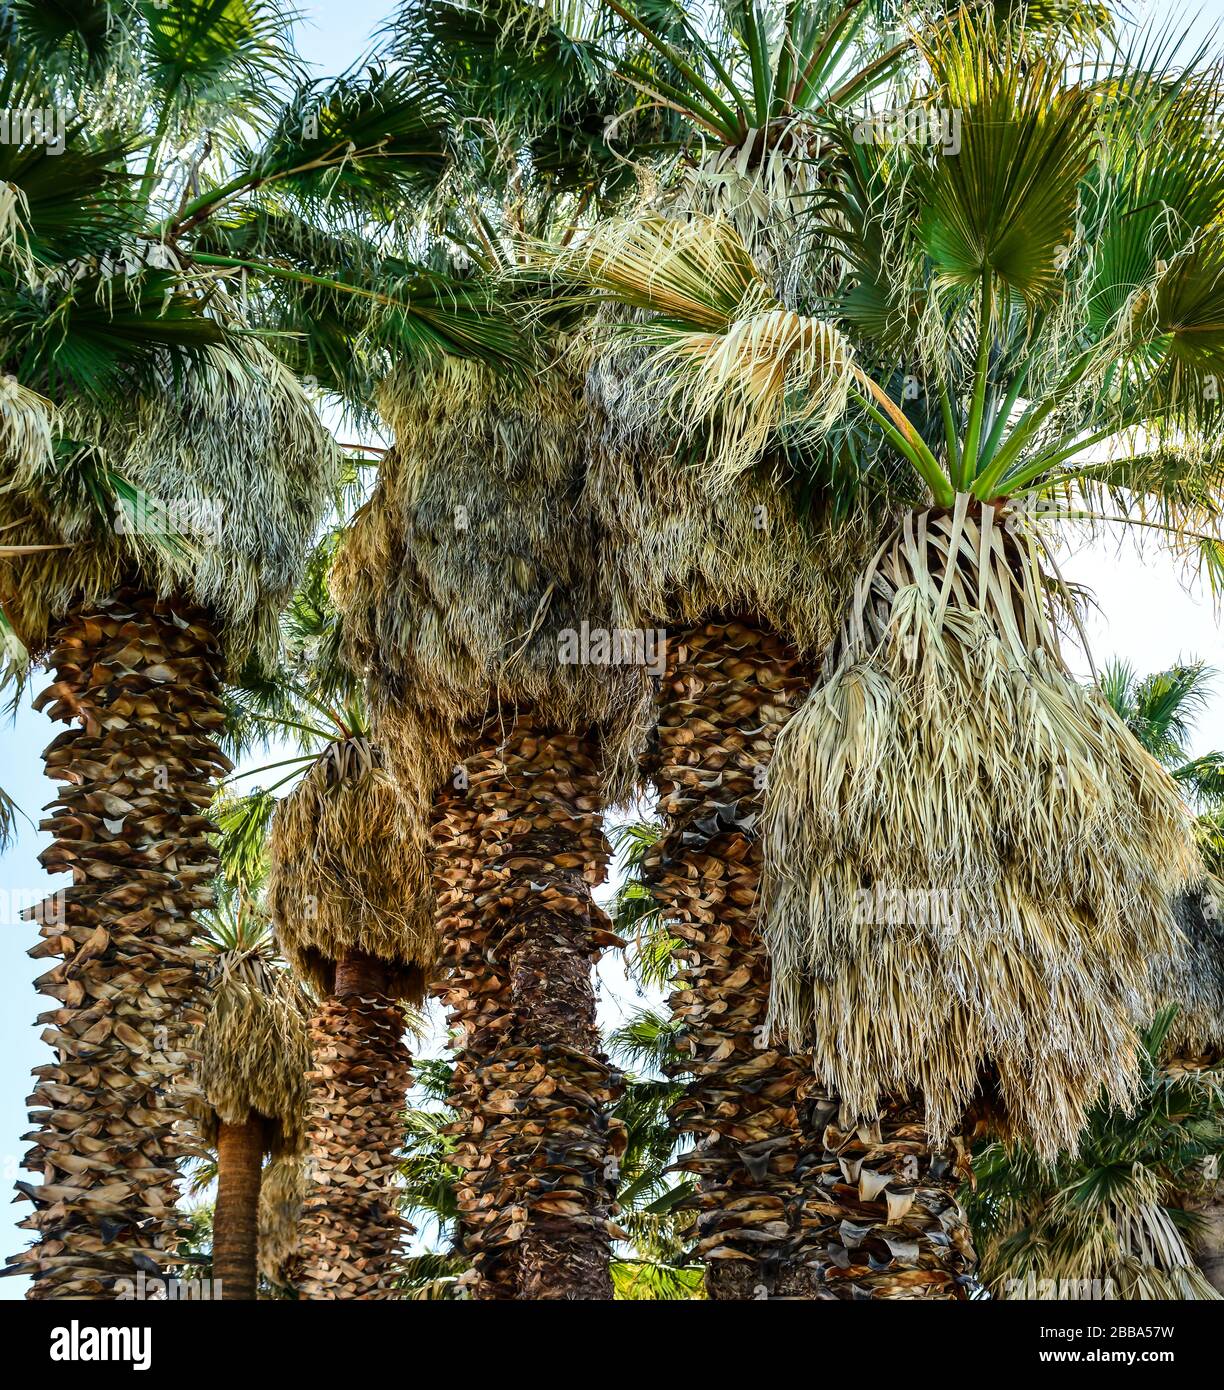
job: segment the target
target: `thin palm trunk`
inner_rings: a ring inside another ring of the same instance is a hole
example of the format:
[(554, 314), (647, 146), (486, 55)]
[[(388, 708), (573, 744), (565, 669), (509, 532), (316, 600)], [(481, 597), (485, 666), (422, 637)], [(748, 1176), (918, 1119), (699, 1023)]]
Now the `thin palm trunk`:
[(295, 1280), (300, 1296), (310, 1299), (392, 1299), (404, 1240), (412, 1229), (399, 1214), (396, 1184), (403, 1134), (401, 1120), (411, 1079), (411, 1059), (404, 1037), (407, 1022), (402, 1002), (391, 995), (390, 966), (372, 956), (353, 951), (336, 963), (334, 990), (310, 1024), (312, 1049), (310, 1147), (310, 1183), (301, 1218)]
[(706, 1289), (712, 1299), (964, 1296), (957, 1276), (973, 1263), (966, 1230), (953, 1198), (956, 1177), (948, 1155), (930, 1153), (914, 1107), (900, 1107), (870, 1123), (839, 1129), (839, 1101), (819, 1085), (806, 1058), (791, 1053), (767, 1031), (768, 959), (758, 929), (762, 856), (758, 834), (765, 780), (776, 737), (810, 686), (810, 674), (788, 643), (748, 621), (712, 621), (669, 636), (667, 671), (660, 685), (657, 744), (647, 765), (659, 791), (664, 833), (645, 865), (656, 897), (684, 942), (679, 990), (672, 998), (692, 1083), (674, 1118), (699, 1140), (683, 1164), (699, 1178), (696, 1254), (707, 1263)]
[(40, 859), (50, 873), (71, 872), (73, 882), (39, 909), (41, 943), (29, 954), (60, 959), (35, 984), (57, 1004), (39, 1018), (56, 1060), (36, 1068), (31, 1117), (36, 1132), (24, 1166), (40, 1174), (41, 1184), (18, 1184), (36, 1210), (21, 1224), (38, 1238), (15, 1262), (34, 1275), (33, 1298), (112, 1298), (119, 1282), (173, 1262), (178, 1217), (175, 1122), (181, 1118), (188, 1039), (201, 995), (193, 915), (210, 904), (215, 865), (206, 813), (216, 776), (230, 767), (213, 740), (224, 718), (219, 693), (219, 650), (207, 620), (195, 609), (132, 589), (75, 611), (58, 627), (50, 660), (57, 679), (34, 703), (53, 719), (71, 724), (44, 752), (47, 774), (63, 785), (42, 827), (55, 837)]
[(217, 1134), (218, 1186), (214, 1214), (213, 1241), (213, 1278), (219, 1283), (222, 1300), (251, 1300), (257, 1296), (257, 1256), (263, 1140), (263, 1121), (253, 1116), (240, 1125), (219, 1121)]
[(616, 1139), (607, 1115), (621, 1082), (600, 1050), (591, 969), (603, 946), (614, 939), (590, 891), (605, 875), (609, 848), (602, 831), (596, 737), (536, 728), (529, 717), (490, 719), (478, 751), (465, 762), (466, 785), (449, 789), (438, 805), (435, 829), (438, 924), (447, 972), (441, 989), (457, 1039), (451, 1102), (462, 1117), (455, 1126), (462, 1242), (474, 1265), (467, 1292), (480, 1299), (610, 1299), (610, 1209)]

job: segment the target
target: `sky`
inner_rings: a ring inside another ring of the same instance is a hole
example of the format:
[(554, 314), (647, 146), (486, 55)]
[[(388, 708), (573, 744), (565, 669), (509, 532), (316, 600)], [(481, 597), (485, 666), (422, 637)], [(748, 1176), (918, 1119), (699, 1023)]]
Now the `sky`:
[[(1209, 707), (1198, 725), (1193, 752), (1224, 748), (1224, 643), (1211, 597), (1187, 581), (1177, 565), (1151, 547), (1141, 557), (1130, 540), (1074, 543), (1059, 561), (1066, 578), (1091, 590), (1098, 601), (1085, 623), (1089, 647), (1098, 667), (1116, 656), (1131, 662), (1139, 672), (1156, 671), (1192, 655), (1220, 671)], [(37, 1011), (50, 1005), (38, 999), (31, 981), (47, 967), (24, 954), (37, 938), (33, 926), (16, 918), (16, 910), (54, 885), (38, 866), (37, 856), (50, 840), (23, 822), (15, 845), (0, 860), (0, 1194), (11, 1192), (25, 1146), (20, 1137), (28, 1128), (25, 1099), (30, 1087), (30, 1069), (50, 1058), (33, 1020)], [(391, 10), (391, 0), (334, 0), (325, 4), (303, 4), (298, 50), (323, 73), (339, 71), (367, 51), (371, 36)], [(42, 774), (40, 752), (62, 729), (31, 709), (27, 698), (10, 723), (0, 725), (0, 783), (35, 822), (54, 791)], [(613, 960), (601, 970), (601, 1020), (604, 1024), (639, 1005), (634, 987)], [(0, 1205), (0, 1259), (27, 1244), (27, 1236), (14, 1226), (31, 1208), (23, 1201), (12, 1207)], [(1193, 27), (1200, 32), (1224, 19), (1224, 0), (1210, 0), (1198, 10), (1176, 10), (1197, 17)], [(1162, 24), (1172, 8), (1158, 3), (1130, 4), (1132, 16)], [(24, 1297), (25, 1280), (0, 1278), (0, 1300)], [(1082, 652), (1071, 653), (1072, 665), (1086, 678), (1090, 664)], [(47, 681), (37, 674), (30, 687), (36, 693)], [(426, 1046), (436, 1045), (441, 1033), (435, 1026)]]

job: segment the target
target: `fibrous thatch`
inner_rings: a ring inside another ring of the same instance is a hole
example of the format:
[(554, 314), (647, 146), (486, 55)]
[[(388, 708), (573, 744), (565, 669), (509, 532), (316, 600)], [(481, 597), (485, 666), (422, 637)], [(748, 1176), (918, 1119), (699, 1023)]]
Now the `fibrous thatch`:
[(1174, 902), (1174, 914), (1186, 943), (1183, 955), (1162, 956), (1153, 968), (1153, 990), (1158, 1006), (1175, 1005), (1177, 1009), (1164, 1040), (1165, 1056), (1219, 1057), (1224, 1054), (1224, 886), (1210, 876), (1190, 891), (1179, 895)]
[(2, 411), (6, 443), (16, 428), (27, 441), (11, 477), (0, 489), (0, 524), (9, 543), (66, 546), (0, 562), (0, 604), (27, 648), (36, 655), (45, 648), (49, 627), (75, 602), (103, 596), (138, 569), (143, 584), (156, 594), (186, 593), (218, 621), (230, 663), (239, 665), (250, 651), (275, 652), (277, 614), (300, 576), (308, 549), (336, 472), (338, 452), (295, 379), (266, 349), (249, 342), (238, 356), (233, 350), (209, 349), (192, 368), (168, 371), (164, 391), (136, 399), (131, 413), (118, 418), (78, 405), (56, 412), (53, 423), (65, 440), (79, 441), (83, 455), (64, 469), (42, 445), (51, 426), (27, 391)]
[(1089, 1107), (1101, 1096), (1125, 1106), (1138, 1077), (1138, 1027), (1151, 1016), (1150, 961), (1182, 949), (1170, 901), (1198, 873), (1189, 815), (1176, 786), (1095, 691), (1079, 686), (1062, 662), (1038, 558), (988, 505), (974, 510), (963, 496), (953, 512), (908, 515), (862, 576), (849, 617), (816, 688), (779, 740), (767, 792), (767, 935), (774, 963), (772, 1013), (796, 1046), (812, 1048), (816, 1069), (857, 1113), (872, 1114), (888, 1092), (921, 1091), (933, 1139), (952, 1131), (980, 1085), (997, 1086), (1009, 1128), (1047, 1156), (1075, 1144)]
[(385, 961), (393, 972), (388, 987), (406, 999), (419, 1000), (423, 985), (422, 974), (434, 961), (433, 894), (425, 856), (426, 826), (382, 762), (380, 751), (363, 738), (334, 742), (276, 808), (270, 839), (270, 872), (266, 894), (282, 952), (298, 972), (325, 994), (332, 990), (334, 964), (350, 952), (359, 952)]
[(529, 379), (500, 378), (479, 364), (454, 360), (429, 372), (404, 372), (386, 384), (379, 407), (396, 432), (396, 448), (384, 459), (374, 497), (355, 520), (338, 560), (335, 583), (354, 662), (370, 679), (377, 726), (398, 776), (426, 798), (451, 777), (474, 728), (483, 727), (489, 709), (530, 708), (542, 723), (569, 729), (604, 728), (605, 776), (619, 790), (634, 777), (633, 751), (641, 737), (647, 682), (643, 666), (563, 660), (567, 634), (618, 627), (619, 604), (598, 529), (582, 497), (587, 455), (581, 382), (560, 363)]
[(215, 1144), (218, 1122), (241, 1126), (252, 1119), (262, 1120), (265, 1150), (275, 1155), (301, 1153), (305, 1147), (308, 1094), (306, 1076), (310, 1063), (308, 1025), (311, 1003), (287, 972), (246, 952), (222, 954), (216, 964), (207, 1010), (198, 1037), (197, 1079), (204, 1103), (197, 1116), (206, 1141)]
[(306, 1158), (294, 1155), (282, 1155), (271, 1160), (263, 1170), (260, 1191), (258, 1244), (259, 1274), (272, 1285), (283, 1286), (290, 1282), (286, 1266), (297, 1250), (299, 1223), (308, 1186)]

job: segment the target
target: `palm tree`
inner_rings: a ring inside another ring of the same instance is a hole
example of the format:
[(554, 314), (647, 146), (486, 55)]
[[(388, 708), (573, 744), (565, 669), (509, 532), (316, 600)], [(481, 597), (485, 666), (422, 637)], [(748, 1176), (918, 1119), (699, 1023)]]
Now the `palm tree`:
[[(94, 137), (73, 113), (63, 155), (6, 145), (2, 156), (13, 199), (4, 245), (2, 352), (23, 429), (16, 454), (5, 439), (10, 478), (0, 501), (6, 537), (18, 543), (0, 563), (7, 652), (20, 674), (28, 653), (54, 668), (55, 681), (35, 704), (70, 727), (45, 752), (48, 774), (65, 785), (43, 826), (56, 838), (41, 860), (51, 872), (71, 871), (74, 882), (41, 913), (39, 956), (61, 958), (38, 983), (56, 1002), (42, 1017), (56, 1060), (37, 1069), (29, 1166), (40, 1181), (18, 1186), (36, 1207), (25, 1223), (38, 1241), (16, 1264), (34, 1275), (33, 1297), (110, 1296), (117, 1281), (172, 1258), (179, 1079), (199, 985), (193, 916), (210, 901), (211, 857), (205, 832), (211, 781), (229, 766), (216, 744), (222, 662), (243, 657), (284, 580), (276, 565), (258, 566), (261, 552), (290, 567), (329, 467), (330, 448), (302, 394), (266, 350), (235, 335), (238, 320), (224, 301), (181, 270), (137, 266), (130, 276), (105, 272), (102, 259), (141, 233), (144, 213), (125, 180), (129, 137)], [(208, 500), (237, 493), (248, 474), (294, 502), (280, 529), (240, 522), (200, 545), (164, 525), (164, 503), (184, 504), (197, 520)], [(78, 108), (22, 40), (7, 28), (3, 84), (6, 104)]]
[[(779, 295), (726, 219), (637, 219), (609, 227), (570, 254), (579, 279), (641, 313), (635, 398), (675, 425), (695, 462), (730, 490), (773, 449), (821, 445), (831, 457), (862, 435), (872, 442), (870, 480), (905, 510), (860, 579), (846, 623), (807, 702), (790, 723), (769, 771), (766, 848), (774, 1019), (815, 1061), (851, 1116), (875, 1115), (891, 1095), (920, 1094), (932, 1140), (955, 1132), (970, 1099), (981, 1092), (1047, 1155), (1074, 1140), (1103, 1083), (1120, 1099), (1137, 1083), (1137, 1025), (1130, 1003), (1146, 991), (1146, 961), (1177, 945), (1169, 901), (1195, 867), (1187, 817), (1175, 789), (1101, 699), (1072, 683), (1058, 651), (1049, 595), (1066, 592), (1041, 576), (1031, 513), (1048, 498), (1111, 499), (1122, 515), (1196, 544), (1215, 563), (1214, 417), (1203, 382), (1217, 349), (1208, 325), (1219, 163), (1202, 118), (1214, 90), (1210, 73), (1173, 78), (1090, 53), (1073, 82), (1058, 61), (1037, 59), (1025, 28), (964, 16), (924, 36), (925, 88), (913, 110), (960, 113), (960, 155), (949, 159), (915, 142), (873, 143), (842, 127), (839, 172), (808, 224), (813, 262), (840, 275)], [(1195, 213), (1192, 233), (1155, 225), (1166, 182)], [(1148, 443), (1090, 464), (1080, 451), (1144, 427)], [(1093, 161), (1096, 118), (1108, 119), (1107, 157)], [(1157, 161), (1148, 135), (1158, 119), (1167, 133)], [(991, 932), (955, 931), (956, 922), (992, 924)], [(865, 1240), (869, 1248), (887, 1232), (878, 1220)]]
[[(828, 453), (779, 450), (735, 491), (715, 485), (697, 469), (674, 466), (675, 432), (659, 428), (656, 401), (634, 391), (642, 350), (630, 337), (619, 353), (600, 343), (588, 386), (599, 416), (589, 488), (638, 626), (666, 625), (668, 668), (656, 692), (657, 725), (643, 765), (658, 791), (666, 834), (647, 864), (654, 893), (683, 936), (685, 969), (674, 1004), (687, 1023), (693, 1085), (681, 1122), (703, 1138), (687, 1161), (700, 1173), (707, 1283), (713, 1297), (819, 1297), (864, 1277), (875, 1291), (896, 1288), (916, 1234), (914, 1287), (958, 1293), (964, 1257), (945, 1237), (953, 1180), (949, 1157), (935, 1154), (886, 1271), (865, 1272), (831, 1224), (815, 1215), (828, 1202), (819, 1160), (828, 1137), (852, 1170), (911, 1164), (919, 1129), (906, 1112), (898, 1150), (825, 1131), (837, 1100), (812, 1077), (810, 1063), (767, 1027), (769, 966), (758, 924), (761, 803), (775, 739), (812, 684), (816, 660), (830, 642), (854, 572), (870, 552), (878, 525), (856, 475), (871, 468), (872, 452), (856, 440)], [(650, 206), (671, 221), (719, 215), (735, 228), (778, 294), (792, 287), (803, 256), (808, 216), (834, 174), (837, 153), (825, 130), (831, 115), (899, 78), (916, 57), (913, 42), (870, 5), (730, 4), (711, 17), (664, 9), (638, 15), (609, 0), (606, 6), (643, 39), (644, 50), (617, 68), (640, 101), (665, 105), (679, 123)]]
[(1218, 878), (1222, 867), (1221, 804), (1224, 800), (1224, 754), (1215, 751), (1191, 757), (1186, 747), (1195, 721), (1205, 708), (1214, 673), (1200, 661), (1181, 662), (1163, 671), (1139, 678), (1130, 664), (1117, 660), (1106, 665), (1099, 678), (1103, 695), (1144, 748), (1168, 770), (1198, 813), (1195, 826), (1200, 852), (1209, 871)]
[[(632, 745), (645, 690), (642, 671), (565, 661), (566, 634), (615, 627), (613, 598), (602, 587), (598, 535), (581, 502), (584, 467), (582, 376), (565, 362), (565, 339), (550, 325), (524, 341), (526, 362), (516, 372), (454, 361), (391, 376), (378, 400), (395, 437), (369, 504), (358, 514), (340, 558), (337, 579), (356, 661), (370, 678), (376, 726), (397, 774), (431, 811), (442, 979), (456, 1046), (451, 1102), (464, 1134), (454, 1135), (463, 1246), (472, 1266), (464, 1287), (476, 1298), (610, 1298), (610, 1159), (619, 1139), (607, 1116), (620, 1081), (601, 1051), (591, 965), (613, 938), (590, 893), (604, 875), (608, 852), (599, 817), (607, 787), (632, 777)], [(596, 130), (611, 97), (598, 40), (582, 7), (507, 5), (491, 13), (443, 4), (409, 9), (392, 38), (403, 61), (441, 75), (466, 152), (449, 189), (453, 211), (437, 232), (438, 256), (486, 277), (525, 259), (525, 235), (564, 231), (598, 206), (624, 172), (597, 139), (557, 151), (556, 121), (582, 110), (581, 129)], [(553, 80), (519, 81), (534, 63)]]
[[(291, 13), (278, 1), (170, 0), (164, 5), (114, 4), (100, 30), (93, 14), (14, 7), (6, 15), (3, 96), (7, 106), (68, 109), (65, 153), (5, 145), (0, 330), (7, 386), (3, 445), (14, 479), (0, 495), (0, 604), (5, 650), (22, 667), (30, 654), (55, 666), (58, 679), (40, 702), (55, 718), (79, 724), (47, 750), (50, 775), (70, 784), (46, 826), (58, 836), (44, 863), (74, 872), (63, 923), (45, 922), (39, 953), (65, 958), (43, 981), (63, 1006), (46, 1015), (59, 1058), (41, 1071), (30, 1165), (44, 1174), (41, 1186), (25, 1185), (40, 1243), (19, 1262), (37, 1275), (35, 1294), (106, 1295), (139, 1257), (166, 1260), (172, 1244), (174, 1078), (186, 1068), (181, 1043), (199, 987), (191, 916), (208, 905), (212, 865), (204, 813), (215, 777), (229, 767), (216, 747), (221, 672), (274, 649), (276, 614), (297, 577), (335, 472), (336, 451), (286, 364), (311, 373), (326, 390), (353, 390), (382, 353), (465, 349), (474, 315), (389, 242), (362, 237), (374, 211), (436, 179), (446, 155), (433, 96), (410, 77), (369, 68), (322, 83), (304, 77), (290, 46)], [(92, 1112), (111, 1140), (98, 1147), (73, 1120), (75, 1110)], [(188, 511), (189, 523), (166, 519), (166, 506)], [(109, 1084), (91, 1101), (99, 1066)]]
[(258, 1281), (263, 1159), (288, 1162), (301, 1155), (306, 1143), (307, 1073), (310, 1063), (307, 1029), (310, 1002), (282, 965), (276, 962), (268, 926), (239, 904), (236, 916), (217, 914), (205, 942), (210, 968), (207, 1009), (198, 1042), (197, 1080), (203, 1097), (197, 1112), (204, 1141), (216, 1150), (218, 1186), (213, 1218), (212, 1275), (220, 1285), (222, 1299), (254, 1299)]
[(312, 1009), (308, 1181), (293, 1228), (293, 1247), (281, 1261), (284, 1279), (309, 1298), (387, 1297), (393, 1289), (402, 1233), (392, 1189), (409, 1071), (405, 1006), (419, 1003), (436, 952), (432, 894), (425, 860), (424, 823), (385, 768), (381, 749), (372, 740), (361, 688), (341, 659), (342, 633), (327, 587), (341, 524), (337, 521), (318, 542), (281, 621), (281, 646), (275, 672), (252, 675), (229, 691), (231, 743), (250, 749), (277, 737), (301, 751), (240, 774), (245, 779), (275, 771), (276, 780), (241, 797), (228, 790), (217, 803), (221, 856), (227, 875), (251, 894), (266, 879), (264, 903), (285, 958), (320, 1002)]
[[(1220, 925), (1221, 815), (1223, 756), (1215, 751), (1192, 757), (1187, 750), (1195, 721), (1205, 709), (1213, 673), (1201, 661), (1180, 662), (1166, 670), (1139, 678), (1129, 664), (1114, 660), (1100, 675), (1102, 693), (1138, 740), (1170, 773), (1198, 814), (1195, 820), (1196, 840), (1209, 876), (1175, 901), (1175, 913), (1187, 946), (1184, 961), (1161, 960), (1153, 974), (1157, 1002), (1175, 1008), (1162, 1039), (1162, 1059), (1167, 1066), (1191, 1069), (1218, 1065), (1224, 1052), (1224, 944)], [(1180, 1184), (1179, 1206), (1195, 1212), (1192, 1249), (1202, 1273), (1216, 1290), (1224, 1293), (1224, 1209), (1215, 1156), (1207, 1156), (1202, 1171), (1189, 1173)]]
[(303, 1296), (314, 1298), (383, 1298), (391, 1296), (402, 1235), (393, 1188), (400, 1137), (400, 1116), (410, 1081), (404, 1002), (419, 1003), (434, 952), (432, 898), (426, 873), (421, 821), (383, 767), (379, 750), (358, 730), (331, 742), (276, 810), (269, 841), (271, 865), (268, 900), (282, 948), (297, 970), (315, 980), (323, 1001), (311, 1021), (310, 1185), (300, 1219), (295, 1283)]

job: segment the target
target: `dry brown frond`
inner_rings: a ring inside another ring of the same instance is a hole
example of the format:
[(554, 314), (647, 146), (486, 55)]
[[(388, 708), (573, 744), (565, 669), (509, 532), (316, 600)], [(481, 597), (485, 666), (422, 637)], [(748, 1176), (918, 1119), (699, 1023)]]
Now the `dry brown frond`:
[(297, 1251), (299, 1222), (308, 1187), (306, 1158), (298, 1155), (283, 1155), (271, 1160), (263, 1169), (260, 1192), (258, 1240), (258, 1266), (261, 1276), (272, 1284), (282, 1286), (288, 1283), (286, 1266)]
[(719, 219), (640, 216), (601, 224), (579, 247), (557, 259), (559, 269), (661, 318), (626, 330), (648, 350), (627, 389), (654, 413), (664, 415), (680, 445), (700, 446), (713, 481), (726, 488), (759, 463), (767, 445), (781, 428), (817, 435), (845, 411), (855, 370), (853, 348), (834, 325), (794, 311), (780, 302), (731, 224)]
[(1143, 750), (1100, 695), (1072, 679), (1061, 659), (1049, 593), (1032, 543), (1012, 533), (991, 507), (975, 508), (962, 496), (953, 513), (908, 514), (861, 578), (848, 618), (815, 690), (780, 738), (766, 798), (768, 936), (774, 965), (772, 1013), (797, 1047), (810, 1046), (817, 1070), (858, 1114), (874, 1114), (887, 1093), (921, 1090), (934, 1139), (953, 1131), (982, 1079), (994, 1078), (1011, 1129), (1047, 1156), (1072, 1145), (1099, 1094), (1126, 1106), (1137, 1078), (1138, 1032), (1151, 1016), (1150, 961), (1182, 949), (1170, 902), (1200, 872), (1187, 807), (1169, 775)]
[(636, 626), (700, 623), (712, 615), (745, 614), (790, 641), (805, 655), (817, 656), (828, 647), (851, 595), (854, 578), (878, 545), (879, 525), (863, 508), (837, 523), (818, 507), (803, 512), (788, 481), (759, 471), (742, 477), (733, 489), (722, 489), (701, 468), (681, 462), (657, 416), (644, 410), (632, 387), (637, 355), (624, 344), (612, 349), (602, 332), (587, 346), (587, 398), (592, 436), (586, 498), (605, 536), (606, 552), (617, 566), (619, 598), (627, 622)]
[(613, 630), (621, 624), (615, 572), (582, 491), (588, 450), (581, 381), (561, 362), (524, 381), (503, 380), (477, 364), (453, 362), (431, 372), (405, 372), (387, 384), (379, 406), (396, 433), (396, 447), (384, 458), (374, 496), (356, 517), (338, 559), (335, 583), (355, 666), (367, 673), (380, 736), (400, 779), (425, 801), (452, 774), (473, 729), (483, 725), (489, 708), (505, 710), (508, 728), (518, 707), (532, 707), (542, 724), (575, 730), (598, 726), (604, 731), (606, 779), (618, 791), (633, 780), (648, 687), (646, 672), (637, 664), (595, 664), (562, 660), (567, 636), (583, 628)]
[[(396, 973), (391, 988), (412, 1001), (421, 998), (422, 974), (434, 961), (433, 894), (425, 857), (425, 824), (390, 774), (380, 764), (379, 754), (362, 739), (333, 744), (277, 807), (270, 836), (267, 899), (281, 949), (295, 969), (325, 994), (331, 992), (334, 963), (355, 950), (385, 960)], [(360, 756), (354, 760), (344, 755), (360, 743)]]
[(0, 378), (0, 457), (9, 476), (39, 467), (48, 461), (52, 455), (54, 436), (58, 423), (53, 403), (40, 395), (22, 386), (12, 377)]
[(308, 1094), (306, 1076), (310, 1063), (307, 1025), (311, 1004), (287, 971), (255, 958), (249, 951), (219, 955), (198, 1042), (197, 1081), (205, 1104), (196, 1113), (206, 1140), (215, 1142), (218, 1121), (239, 1125), (256, 1116), (264, 1121), (264, 1148), (273, 1155), (301, 1153), (305, 1147)]
[[(146, 514), (103, 515), (99, 498), (88, 488), (49, 483), (36, 450), (0, 492), (0, 523), (10, 544), (70, 543), (71, 549), (0, 561), (0, 603), (30, 652), (42, 652), (50, 624), (77, 602), (112, 591), (122, 576), (138, 571), (143, 584), (158, 594), (186, 593), (217, 619), (230, 662), (239, 664), (251, 650), (275, 652), (278, 614), (298, 578), (336, 473), (338, 452), (295, 379), (265, 347), (250, 341), (240, 355), (214, 348), (194, 369), (167, 381), (163, 393), (136, 401), (121, 418), (74, 404), (59, 413), (64, 435), (93, 450), (95, 459), (154, 504)], [(38, 445), (41, 426), (27, 419), (28, 444)], [(141, 526), (170, 525), (157, 536), (141, 533)], [(70, 481), (78, 470), (73, 464), (64, 475)], [(15, 428), (6, 412), (3, 427)]]

